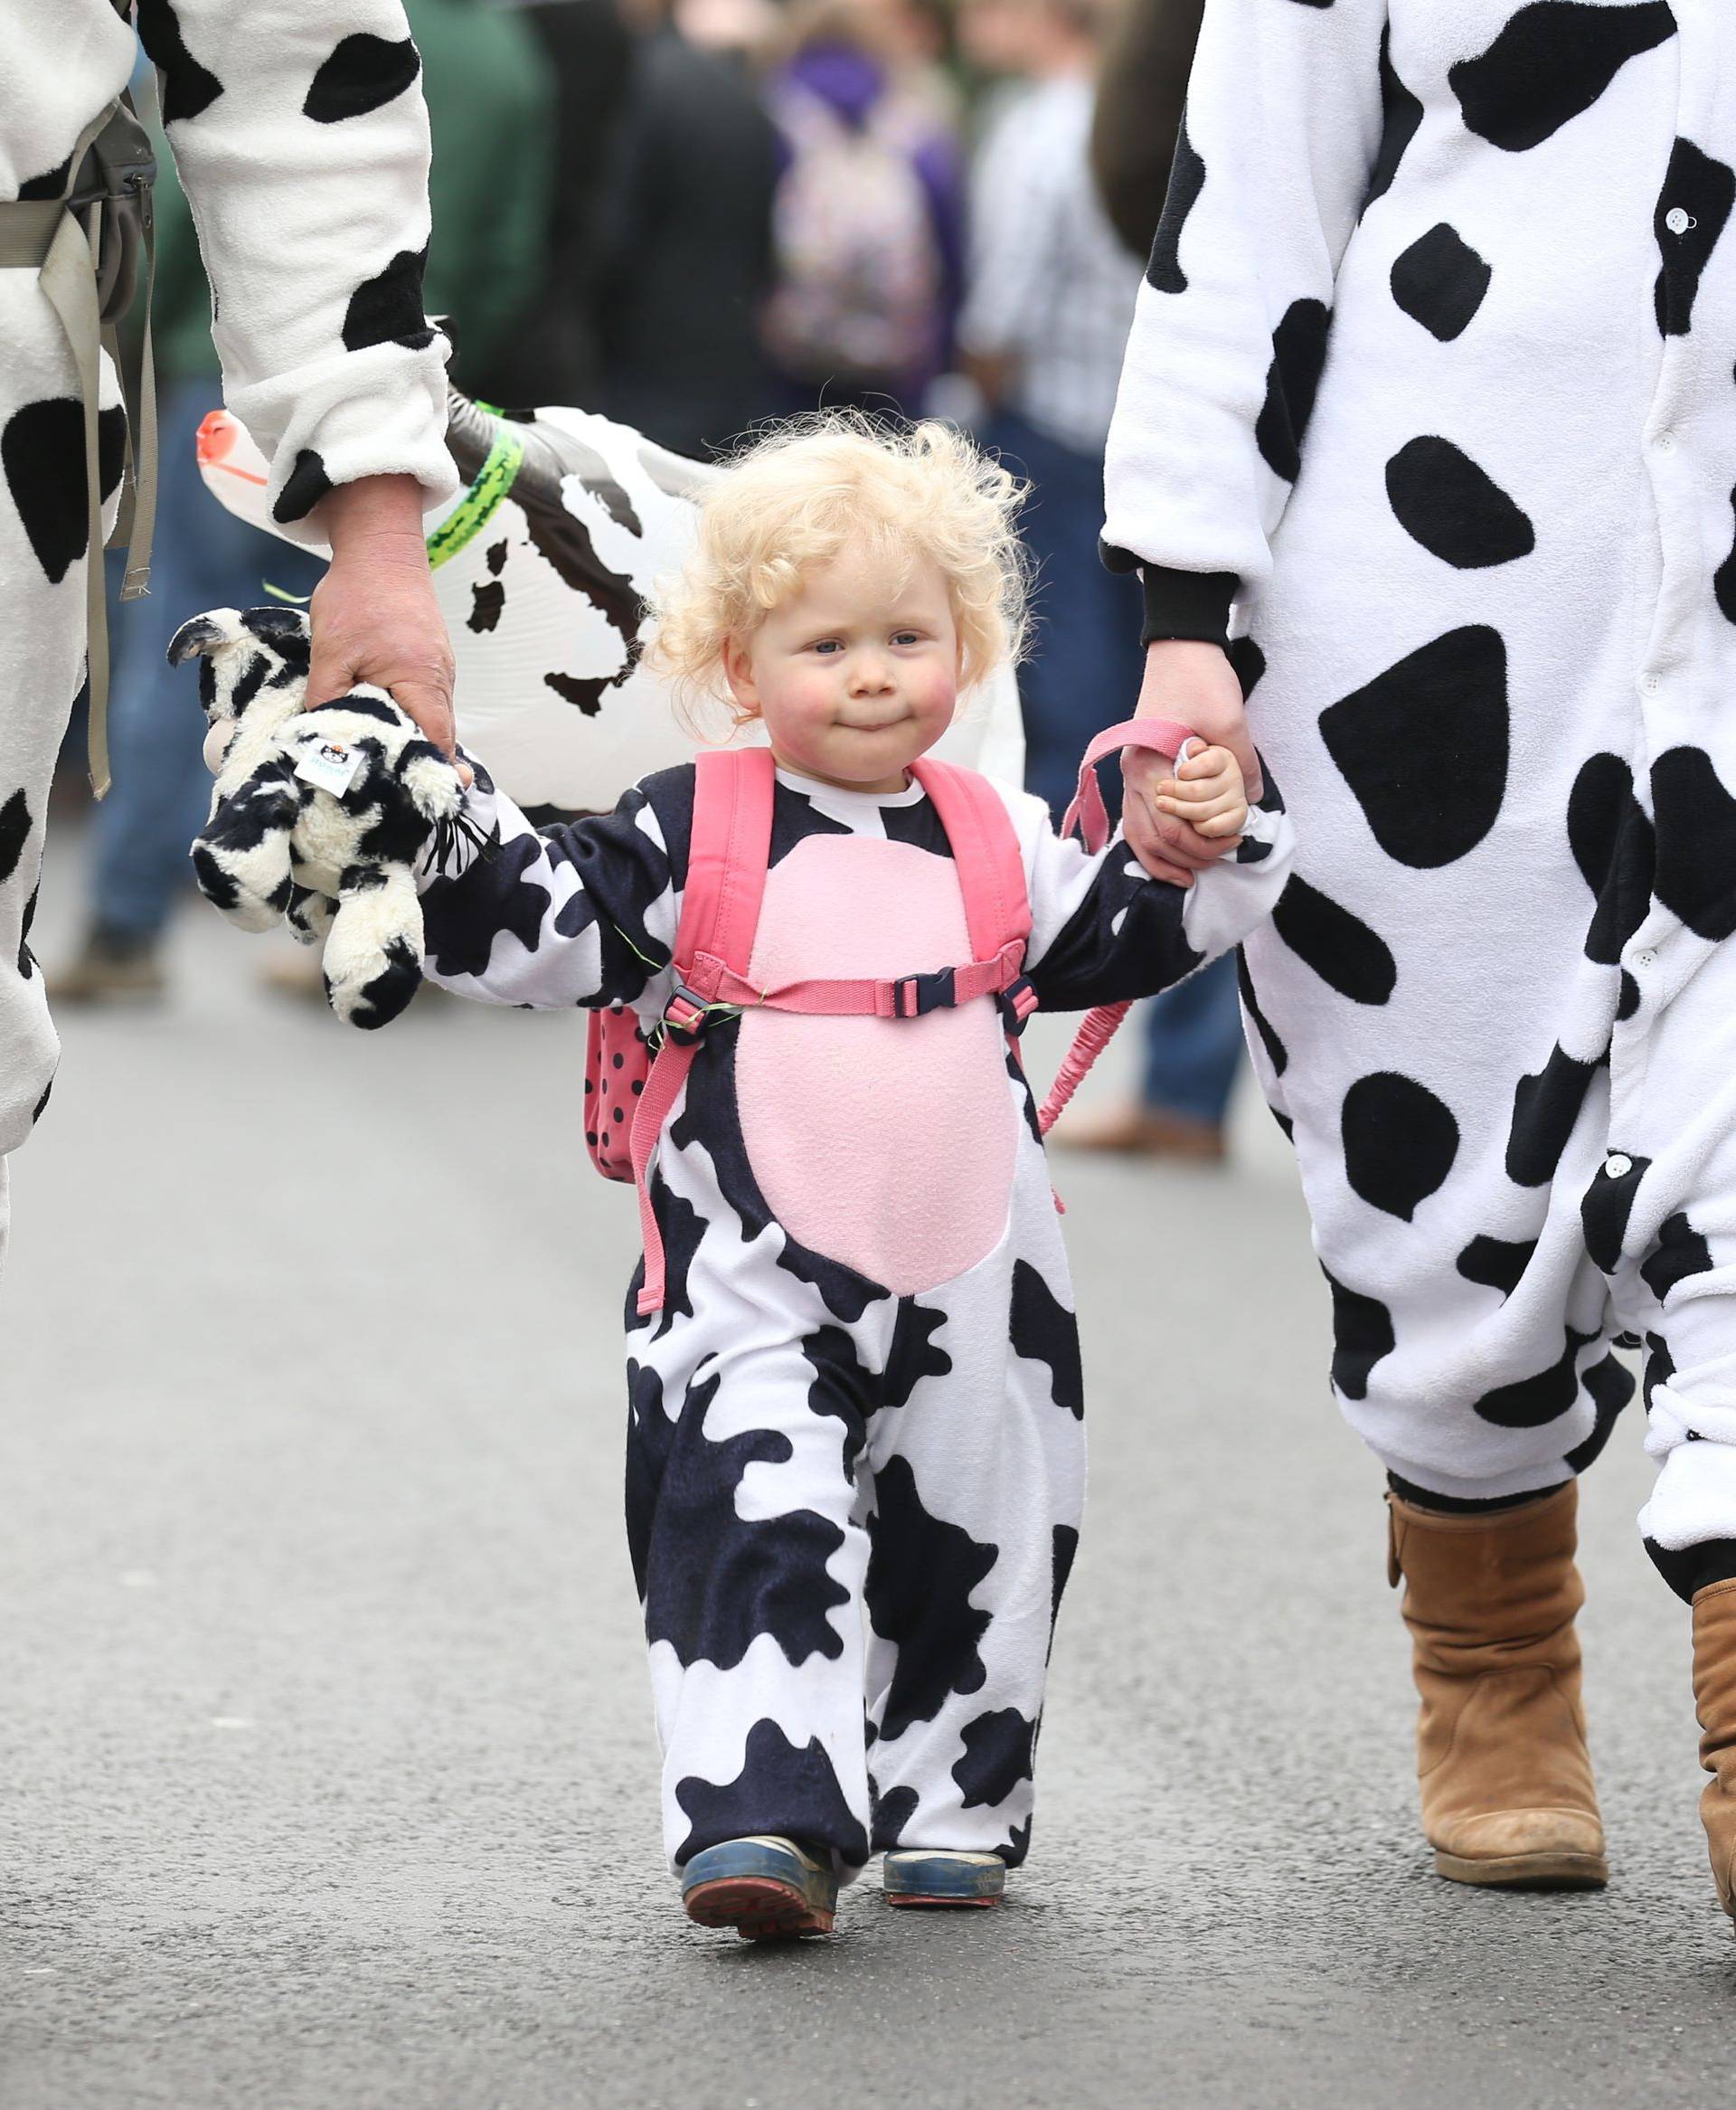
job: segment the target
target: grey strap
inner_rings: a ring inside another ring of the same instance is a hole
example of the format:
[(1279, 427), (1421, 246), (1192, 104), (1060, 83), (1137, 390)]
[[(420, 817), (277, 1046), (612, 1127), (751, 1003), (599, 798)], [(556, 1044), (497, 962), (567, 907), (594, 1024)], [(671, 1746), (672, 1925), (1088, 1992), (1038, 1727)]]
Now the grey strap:
[[(107, 726), (109, 674), (98, 424), (101, 349), (106, 342), (123, 382), (131, 487), (124, 488), (114, 543), (127, 542), (129, 554), (120, 598), (135, 601), (147, 591), (156, 503), (157, 427), (149, 304), (154, 277), (154, 234), (147, 194), (145, 201), (146, 309), (137, 369), (129, 375), (112, 331), (104, 332), (98, 302), (102, 215), (99, 205), (78, 213), (65, 200), (0, 202), (0, 268), (36, 269), (42, 291), (60, 317), (75, 359), (82, 412), (87, 495), (87, 609), (90, 771), (95, 796), (103, 797), (109, 784)], [(116, 109), (110, 104), (85, 128), (69, 161), (69, 183)]]

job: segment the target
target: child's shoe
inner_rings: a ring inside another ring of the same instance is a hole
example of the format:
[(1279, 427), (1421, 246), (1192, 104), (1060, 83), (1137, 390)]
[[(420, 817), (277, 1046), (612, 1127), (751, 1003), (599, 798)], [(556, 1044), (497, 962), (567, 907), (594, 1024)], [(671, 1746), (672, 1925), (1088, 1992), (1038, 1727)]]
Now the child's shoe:
[(900, 1850), (885, 1854), (882, 1884), (885, 1901), (892, 1906), (990, 1907), (1001, 1905), (1005, 1894), (1005, 1864), (997, 1854), (960, 1850)]
[(683, 1899), (689, 1918), (707, 1926), (733, 1925), (743, 1939), (777, 1939), (832, 1933), (838, 1884), (830, 1864), (815, 1858), (791, 1839), (767, 1835), (727, 1840), (694, 1855), (683, 1870)]

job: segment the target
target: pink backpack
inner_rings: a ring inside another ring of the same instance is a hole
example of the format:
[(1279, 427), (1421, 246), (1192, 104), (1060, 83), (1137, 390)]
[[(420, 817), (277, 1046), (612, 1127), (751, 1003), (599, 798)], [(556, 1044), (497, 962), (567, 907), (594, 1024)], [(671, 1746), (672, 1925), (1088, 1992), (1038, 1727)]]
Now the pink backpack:
[[(637, 1187), (646, 1265), (637, 1308), (642, 1317), (662, 1309), (665, 1261), (648, 1188), (651, 1159), (707, 1027), (756, 1005), (810, 1014), (910, 1017), (989, 996), (1000, 1001), (1011, 1047), (1038, 1000), (1022, 969), (1032, 924), (1021, 848), (1004, 801), (987, 778), (925, 756), (912, 771), (939, 814), (957, 866), (973, 958), (954, 967), (884, 980), (808, 979), (763, 991), (748, 980), (769, 862), (776, 766), (769, 749), (703, 752), (697, 758), (688, 871), (672, 966), (675, 989), (650, 1037), (634, 1009), (619, 1005), (591, 1013), (586, 1081), (588, 1148), (600, 1173)], [(1111, 727), (1093, 741), (1081, 764), (1078, 794), (1062, 824), (1063, 835), (1079, 820), (1086, 847), (1094, 853), (1109, 840), (1109, 826), (1094, 764), (1122, 747), (1139, 746), (1176, 756), (1193, 735), (1170, 721), (1141, 718)], [(1088, 1014), (1040, 1113), (1040, 1129), (1045, 1135), (1130, 1007), (1121, 1002)]]

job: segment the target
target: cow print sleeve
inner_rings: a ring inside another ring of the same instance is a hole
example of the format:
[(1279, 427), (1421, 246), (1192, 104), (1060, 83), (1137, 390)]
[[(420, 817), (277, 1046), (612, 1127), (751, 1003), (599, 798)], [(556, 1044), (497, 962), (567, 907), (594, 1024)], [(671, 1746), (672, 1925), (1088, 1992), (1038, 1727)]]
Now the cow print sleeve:
[[(1299, 467), (1298, 450), (1323, 366), (1336, 267), (1377, 178), (1382, 144), (1386, 0), (1208, 0), (1165, 206), (1138, 298), (1107, 451), (1105, 554), (1113, 568), (1146, 567), (1149, 602), (1156, 572), (1210, 575), (1225, 605), (1236, 582), (1257, 585), (1269, 572), (1269, 541)], [(1206, 635), (1195, 627), (1148, 623), (1147, 635)]]
[(1291, 825), (1268, 771), (1268, 787), (1236, 849), (1198, 874), (1191, 889), (1149, 877), (1118, 833), (1104, 852), (1089, 856), (1076, 840), (1058, 838), (1046, 825), (1027, 840), (1026, 869), (1033, 923), (1026, 966), (1043, 1009), (1074, 1009), (1156, 994), (1233, 947), (1270, 913), (1288, 876), (1292, 853)]
[(420, 280), (429, 237), (428, 118), (420, 86), (420, 62), (399, 0), (137, 0), (141, 39), (158, 72), (165, 128), (192, 207), (212, 293), (212, 336), (222, 364), (226, 402), (273, 463), (269, 497), (274, 520), (296, 541), (322, 540), (310, 515), (332, 487), (381, 472), (414, 476), (429, 507), (450, 497), (458, 478), (444, 442), (446, 341), (424, 317)]
[(626, 792), (614, 812), (538, 828), (470, 757), (476, 774), (459, 825), (429, 846), (420, 872), (428, 978), (458, 994), (490, 1002), (535, 1008), (659, 1003), (668, 989), (664, 970), (674, 952), (691, 813), (693, 765), (663, 772)]

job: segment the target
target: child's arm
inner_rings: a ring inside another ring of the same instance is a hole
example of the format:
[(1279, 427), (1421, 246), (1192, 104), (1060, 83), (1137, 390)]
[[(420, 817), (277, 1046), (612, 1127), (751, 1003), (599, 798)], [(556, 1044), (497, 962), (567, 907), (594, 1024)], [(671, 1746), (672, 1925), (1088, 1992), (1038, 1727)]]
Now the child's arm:
[(1239, 837), (1235, 849), (1195, 875), (1186, 889), (1146, 874), (1118, 833), (1096, 857), (1043, 828), (1027, 867), (1033, 923), (1026, 967), (1044, 1008), (1072, 1009), (1157, 993), (1237, 944), (1270, 913), (1288, 876), (1292, 850), (1290, 824), (1269, 772), (1259, 804), (1248, 805), (1240, 768), (1225, 748), (1207, 748), (1179, 763), (1164, 796), (1177, 817), (1192, 821), (1210, 838)]
[(1288, 497), (1322, 367), (1339, 262), (1373, 191), (1382, 188), (1421, 111), (1387, 61), (1387, 0), (1335, 0), (1330, 6), (1258, 0), (1207, 0), (1167, 201), (1138, 299), (1107, 450), (1105, 541), (1112, 563), (1145, 569), (1148, 639), (1222, 639), (1231, 593), (1261, 582), (1270, 569), (1269, 538)]
[(538, 829), (470, 756), (476, 771), (458, 826), (430, 845), (419, 867), (428, 979), (456, 993), (486, 1001), (539, 1008), (639, 1001), (673, 956), (692, 812), (693, 765), (663, 771), (627, 791), (613, 812)]

